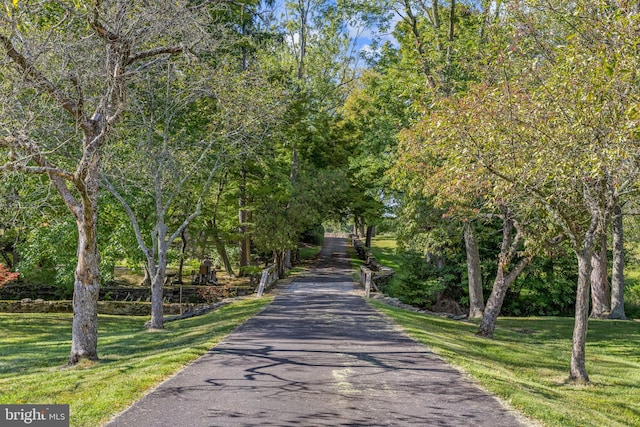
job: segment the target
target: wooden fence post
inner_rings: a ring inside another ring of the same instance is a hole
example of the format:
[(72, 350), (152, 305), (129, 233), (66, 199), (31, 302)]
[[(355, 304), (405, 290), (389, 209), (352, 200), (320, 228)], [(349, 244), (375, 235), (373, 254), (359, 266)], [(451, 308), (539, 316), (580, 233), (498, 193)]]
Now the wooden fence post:
[(367, 270), (365, 274), (365, 296), (366, 298), (370, 298), (370, 294), (371, 286), (372, 275), (371, 270)]
[(369, 269), (363, 266), (361, 266), (360, 273), (360, 282), (363, 286), (364, 284), (365, 292), (365, 296), (366, 298), (370, 298), (370, 294), (372, 281), (372, 271)]
[(260, 282), (257, 293), (257, 297), (262, 297), (265, 288), (277, 280), (278, 277), (276, 265), (271, 265), (263, 270)]

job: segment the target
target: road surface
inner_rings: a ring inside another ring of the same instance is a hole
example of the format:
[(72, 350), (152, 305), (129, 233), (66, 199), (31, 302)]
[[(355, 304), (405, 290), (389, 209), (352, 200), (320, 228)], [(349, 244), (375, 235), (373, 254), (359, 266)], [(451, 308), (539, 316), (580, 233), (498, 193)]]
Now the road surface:
[(476, 386), (458, 371), (431, 353), (426, 347), (414, 342), (366, 303), (352, 282), (350, 266), (345, 254), (346, 239), (327, 238), (317, 265), (283, 289), (269, 307), (243, 325), (209, 352), (136, 403), (107, 425), (111, 427), (280, 426), (523, 426), (523, 420), (500, 404), (495, 398)]

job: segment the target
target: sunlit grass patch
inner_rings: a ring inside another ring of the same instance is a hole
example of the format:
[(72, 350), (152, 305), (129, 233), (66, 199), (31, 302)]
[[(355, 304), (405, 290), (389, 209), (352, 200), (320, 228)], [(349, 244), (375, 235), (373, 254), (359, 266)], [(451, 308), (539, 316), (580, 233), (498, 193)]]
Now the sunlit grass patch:
[(401, 258), (396, 251), (397, 245), (395, 236), (389, 235), (381, 235), (375, 237), (372, 239), (371, 250), (376, 258), (382, 265), (395, 269), (399, 269), (401, 264)]
[(299, 248), (299, 259), (303, 261), (310, 261), (315, 259), (321, 251), (322, 247), (321, 245), (306, 245)]
[(528, 416), (550, 426), (625, 426), (640, 425), (640, 326), (639, 322), (590, 320), (587, 347), (587, 368), (592, 383), (585, 386), (575, 385), (568, 381), (573, 322), (572, 318), (499, 318), (495, 339), (490, 340), (476, 336), (477, 324), (473, 322), (460, 322), (394, 308), (372, 301), (373, 305), (388, 315), (413, 337), (426, 345), (434, 352), (472, 376), (482, 385)]
[(76, 366), (66, 366), (69, 353), (72, 316), (68, 314), (0, 314), (0, 403), (7, 404), (31, 403), (36, 404), (70, 404), (71, 426), (98, 426), (131, 404), (160, 382), (208, 351), (224, 337), (270, 302), (271, 298), (249, 299), (223, 307), (209, 314), (166, 324), (166, 330), (150, 331), (143, 327), (146, 317), (99, 316), (99, 362), (82, 363)]

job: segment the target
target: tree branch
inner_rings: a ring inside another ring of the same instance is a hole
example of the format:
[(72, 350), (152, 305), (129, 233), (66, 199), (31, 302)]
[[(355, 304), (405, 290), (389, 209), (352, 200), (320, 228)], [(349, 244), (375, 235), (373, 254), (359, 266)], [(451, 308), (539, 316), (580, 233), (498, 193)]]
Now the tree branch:
[(524, 269), (526, 267), (530, 264), (533, 259), (533, 256), (527, 256), (519, 260), (519, 261), (513, 269), (509, 272), (505, 281), (512, 283), (520, 274)]
[(125, 66), (131, 65), (133, 63), (143, 59), (160, 55), (167, 54), (173, 55), (184, 51), (184, 47), (178, 46), (171, 47), (165, 47), (152, 49), (138, 53), (129, 57), (126, 61)]
[(9, 38), (0, 33), (0, 42), (4, 47), (8, 56), (26, 76), (28, 80), (32, 81), (36, 86), (39, 89), (53, 98), (65, 110), (72, 115), (78, 124), (84, 125), (84, 117), (82, 111), (77, 103), (68, 97), (57, 87), (51, 82), (23, 55), (17, 51)]
[[(10, 147), (18, 149), (29, 154), (31, 158), (38, 166), (37, 167), (19, 166), (26, 168), (33, 173), (43, 173), (47, 175), (56, 188), (66, 205), (76, 218), (80, 217), (82, 213), (82, 206), (73, 195), (67, 186), (67, 181), (75, 182), (73, 174), (60, 169), (50, 164), (46, 158), (41, 153), (37, 145), (31, 141), (24, 134), (17, 137), (13, 136), (3, 138), (4, 144)], [(18, 166), (14, 161), (14, 165)]]
[(126, 201), (118, 191), (114, 187), (106, 176), (102, 175), (101, 179), (105, 188), (116, 198), (123, 208), (128, 217), (131, 222), (136, 238), (141, 249), (147, 258), (151, 257), (152, 255), (151, 251), (146, 245), (143, 238), (140, 226), (134, 213), (132, 209)]
[(239, 2), (230, 0), (205, 0), (200, 3), (190, 7), (189, 8), (191, 11), (200, 9), (207, 6), (208, 5), (213, 3), (220, 4), (228, 4), (241, 7), (245, 7), (247, 6), (243, 3)]
[(119, 36), (116, 34), (108, 30), (99, 22), (99, 17), (98, 8), (100, 2), (96, 2), (94, 6), (93, 17), (94, 18), (90, 20), (89, 24), (94, 31), (102, 38), (110, 42), (114, 42), (119, 40)]
[(416, 47), (422, 61), (423, 71), (427, 80), (428, 85), (434, 90), (436, 87), (436, 82), (432, 73), (431, 66), (427, 54), (425, 51), (421, 33), (419, 28), (417, 19), (412, 10), (409, 0), (404, 0), (404, 7), (406, 15), (404, 19), (410, 26), (413, 35), (415, 40)]
[(69, 174), (65, 171), (55, 167), (27, 166), (18, 162), (10, 162), (0, 166), (0, 171), (11, 171), (22, 172), (32, 174), (46, 174), (50, 176), (55, 175), (67, 180), (72, 180), (73, 176)]
[[(73, 180), (73, 174), (51, 165), (41, 153), (37, 145), (25, 137), (8, 136), (2, 139), (4, 145), (11, 148), (26, 152), (29, 157), (18, 160), (11, 161), (4, 164), (1, 168), (3, 170), (24, 171), (29, 173), (55, 175), (67, 180)], [(31, 158), (38, 166), (27, 166), (26, 164)]]

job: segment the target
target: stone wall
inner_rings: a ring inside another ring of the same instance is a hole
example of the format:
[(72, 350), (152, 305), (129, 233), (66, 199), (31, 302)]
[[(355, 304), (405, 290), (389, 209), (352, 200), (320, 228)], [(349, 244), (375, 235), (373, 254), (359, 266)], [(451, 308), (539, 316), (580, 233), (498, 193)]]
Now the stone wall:
[[(9, 300), (20, 301), (26, 299), (36, 300), (41, 299), (46, 301), (63, 300), (70, 300), (73, 295), (72, 289), (65, 289), (58, 287), (17, 283), (11, 283), (0, 287), (0, 301)], [(99, 301), (125, 301), (150, 302), (150, 287), (134, 286), (123, 287), (119, 286), (102, 286), (100, 290)], [(181, 286), (164, 286), (163, 296), (165, 302), (170, 303), (202, 303), (207, 302), (199, 294), (198, 290), (206, 290), (207, 287), (187, 285)], [(229, 296), (240, 296), (254, 293), (254, 287), (248, 286), (229, 286), (224, 288)]]
[[(67, 300), (61, 301), (47, 301), (40, 299), (33, 300), (29, 299), (24, 299), (20, 301), (0, 301), (0, 312), (13, 313), (73, 313), (72, 301)], [(98, 314), (141, 316), (149, 316), (151, 312), (151, 303), (147, 302), (117, 301), (98, 301)], [(164, 304), (164, 315), (176, 315), (181, 313), (180, 304), (172, 303)], [(182, 312), (194, 310), (206, 304), (182, 304)]]
[(365, 261), (365, 266), (372, 271), (372, 280), (374, 285), (374, 289), (379, 289), (383, 291), (385, 286), (387, 285), (395, 273), (394, 270), (379, 263), (371, 251), (361, 240), (354, 236), (351, 236), (353, 246), (358, 258)]
[(19, 282), (11, 282), (0, 287), (0, 300), (12, 300), (33, 299), (56, 300), (62, 300), (71, 299), (73, 292), (72, 288), (66, 288), (53, 286), (39, 285), (35, 285)]

